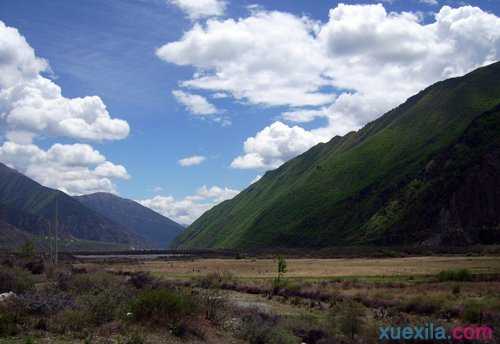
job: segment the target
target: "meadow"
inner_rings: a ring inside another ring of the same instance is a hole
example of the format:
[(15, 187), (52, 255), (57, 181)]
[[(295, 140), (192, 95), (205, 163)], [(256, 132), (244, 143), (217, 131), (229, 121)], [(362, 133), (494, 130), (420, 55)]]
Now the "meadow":
[(500, 257), (495, 255), (459, 256), (455, 255), (422, 257), (325, 259), (301, 258), (195, 258), (173, 259), (161, 258), (152, 260), (134, 259), (76, 259), (68, 257), (56, 266), (38, 256), (28, 257), (8, 255), (0, 263), (0, 292), (14, 291), (16, 296), (0, 303), (0, 343), (120, 343), (124, 344), (159, 343), (249, 343), (253, 344), (324, 343), (379, 343), (380, 327), (407, 325), (418, 326), (431, 323), (449, 330), (454, 327), (477, 324), (491, 327), (496, 334), (500, 328)]

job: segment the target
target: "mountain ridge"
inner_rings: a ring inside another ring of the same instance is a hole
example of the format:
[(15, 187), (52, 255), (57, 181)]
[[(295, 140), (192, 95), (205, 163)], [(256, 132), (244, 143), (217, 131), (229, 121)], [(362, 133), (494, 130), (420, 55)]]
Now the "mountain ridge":
[(42, 235), (48, 233), (49, 227), (54, 224), (56, 213), (56, 203), (58, 214), (58, 227), (61, 239), (75, 238), (93, 241), (127, 244), (133, 247), (143, 246), (144, 239), (85, 206), (70, 196), (60, 191), (46, 187), (40, 184), (17, 171), (5, 165), (0, 162), (0, 203), (5, 212), (5, 217), (11, 225), (31, 234)]
[(167, 248), (172, 240), (180, 234), (184, 229), (181, 225), (166, 217), (132, 200), (123, 198), (109, 193), (100, 192), (92, 194), (79, 196), (74, 197), (81, 203), (113, 221), (122, 225), (139, 235), (147, 239), (150, 244), (155, 248)]

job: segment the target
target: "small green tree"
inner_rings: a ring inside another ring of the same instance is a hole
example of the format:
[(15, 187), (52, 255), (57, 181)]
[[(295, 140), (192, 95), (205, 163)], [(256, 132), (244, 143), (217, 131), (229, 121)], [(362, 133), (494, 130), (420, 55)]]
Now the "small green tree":
[(33, 242), (34, 241), (28, 240), (20, 247), (19, 251), (20, 255), (24, 256), (25, 257), (34, 257), (35, 255), (35, 246)]
[(273, 281), (273, 288), (275, 291), (281, 287), (283, 282), (283, 277), (284, 275), (287, 271), (287, 264), (285, 258), (282, 256), (278, 256), (277, 261), (277, 276)]
[(333, 308), (331, 316), (338, 330), (343, 334), (350, 337), (352, 341), (355, 335), (359, 334), (364, 324), (365, 308), (360, 304), (352, 300), (345, 300), (339, 303)]

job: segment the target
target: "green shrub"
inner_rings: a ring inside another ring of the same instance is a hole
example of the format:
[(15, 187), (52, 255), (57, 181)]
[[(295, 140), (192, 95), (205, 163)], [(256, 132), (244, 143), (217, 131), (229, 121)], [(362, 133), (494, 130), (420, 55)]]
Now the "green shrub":
[(34, 344), (35, 342), (33, 338), (31, 337), (26, 337), (23, 343), (24, 344)]
[(221, 324), (226, 317), (227, 313), (227, 307), (225, 299), (221, 295), (218, 291), (208, 291), (202, 295), (201, 299), (202, 303), (202, 307), (205, 314), (205, 318), (215, 324)]
[(126, 314), (125, 308), (127, 303), (129, 302), (130, 296), (125, 290), (119, 288), (112, 290), (106, 290), (96, 294), (84, 294), (76, 300), (81, 307), (88, 315), (89, 320), (93, 325), (98, 326), (112, 321), (120, 317), (119, 311), (123, 309), (122, 314)]
[(2, 267), (0, 271), (0, 293), (8, 292), (12, 291), (18, 294), (23, 293), (34, 288), (35, 282), (33, 275), (26, 271), (16, 267), (10, 268), (6, 267)]
[(271, 329), (267, 334), (265, 343), (272, 344), (295, 344), (300, 343), (299, 339), (291, 333), (285, 329), (280, 327), (278, 327)]
[(131, 302), (130, 310), (134, 319), (141, 322), (149, 322), (158, 325), (168, 325), (171, 329), (177, 327), (184, 318), (194, 315), (197, 311), (197, 301), (190, 295), (181, 291), (161, 289), (155, 290), (147, 290), (138, 295), (136, 299)]
[(445, 305), (446, 301), (446, 297), (437, 295), (427, 296), (418, 295), (410, 298), (403, 304), (401, 310), (408, 313), (422, 314), (426, 315), (430, 315), (438, 313), (442, 310)]
[(69, 308), (60, 312), (56, 315), (51, 323), (51, 327), (50, 330), (59, 333), (71, 333), (69, 332), (82, 333), (86, 329), (92, 327), (92, 323), (91, 316), (87, 311), (81, 309), (75, 308)]
[(466, 269), (460, 269), (456, 270), (449, 270), (441, 271), (437, 276), (437, 277), (440, 282), (455, 281), (471, 281), (472, 279), (472, 275), (470, 271)]
[(202, 277), (197, 278), (197, 284), (202, 288), (208, 289), (209, 288), (213, 288), (215, 289), (220, 287), (225, 284), (230, 284), (235, 282), (235, 277), (231, 272), (227, 271), (222, 272), (218, 271), (217, 272), (213, 272), (206, 275)]
[(251, 344), (285, 344), (300, 343), (299, 338), (295, 337), (291, 332), (279, 324), (278, 318), (259, 313), (252, 313), (243, 317), (243, 320), (241, 328), (241, 336)]
[(335, 327), (343, 334), (350, 337), (352, 339), (361, 332), (365, 319), (365, 308), (359, 303), (352, 300), (346, 300), (336, 304), (332, 310), (330, 317), (333, 322)]
[(63, 279), (68, 279), (64, 282), (66, 288), (61, 288), (71, 291), (76, 294), (87, 294), (85, 293), (94, 294), (109, 290), (115, 290), (121, 288), (123, 285), (123, 279), (119, 276), (114, 275), (110, 273), (102, 271), (98, 271), (90, 274), (77, 274), (64, 276)]
[(144, 344), (145, 342), (143, 338), (140, 334), (136, 333), (135, 333), (130, 336), (130, 337), (126, 339), (125, 344)]
[(480, 302), (475, 300), (471, 300), (464, 304), (463, 320), (470, 324), (481, 324), (483, 321), (483, 304)]
[(36, 251), (34, 243), (30, 240), (27, 240), (19, 249), (19, 254), (24, 257), (28, 257), (30, 258), (35, 256)]
[(17, 334), (18, 334), (18, 328), (16, 318), (15, 316), (6, 312), (0, 310), (0, 337), (4, 337), (13, 336)]

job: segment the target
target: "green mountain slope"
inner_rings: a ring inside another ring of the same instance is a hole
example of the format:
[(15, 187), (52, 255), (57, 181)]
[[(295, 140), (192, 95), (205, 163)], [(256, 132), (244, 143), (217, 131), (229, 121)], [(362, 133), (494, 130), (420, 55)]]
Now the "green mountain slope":
[(152, 246), (156, 248), (167, 248), (172, 240), (185, 230), (183, 226), (147, 208), (136, 202), (107, 193), (95, 193), (93, 194), (75, 197), (79, 201), (89, 208), (94, 210), (102, 215), (107, 217), (114, 222), (122, 225), (139, 235), (147, 239)]
[(17, 247), (21, 245), (27, 241), (32, 240), (32, 235), (24, 231), (17, 228), (6, 221), (6, 212), (4, 208), (0, 207), (0, 249), (12, 248)]
[[(495, 63), (464, 76), (440, 82), (426, 89), (357, 132), (352, 132), (342, 137), (334, 137), (330, 142), (318, 145), (266, 175), (231, 200), (224, 202), (207, 212), (187, 229), (173, 244), (177, 247), (257, 248), (262, 247), (315, 247), (341, 245), (386, 243), (391, 244), (458, 244), (433, 234), (437, 231), (449, 231), (454, 225), (461, 232), (473, 231), (473, 227), (447, 224), (436, 225), (436, 216), (447, 209), (439, 209), (443, 204), (425, 204), (416, 209), (409, 203), (404, 214), (413, 214), (413, 222), (398, 212), (400, 218), (383, 217), (380, 212), (389, 212), (402, 191), (414, 186), (430, 162), (458, 142), (475, 119), (500, 103), (500, 63)], [(456, 189), (451, 185), (442, 198), (448, 201)], [(484, 241), (478, 235), (464, 235), (471, 241)], [(486, 225), (498, 231), (498, 223)], [(414, 234), (424, 228), (422, 235)], [(422, 215), (434, 217), (422, 219)], [(433, 210), (425, 213), (426, 208)]]
[(0, 206), (4, 211), (3, 220), (16, 228), (29, 233), (43, 236), (47, 234), (51, 225), (53, 226), (56, 213), (56, 204), (57, 202), (58, 214), (59, 234), (62, 239), (77, 239), (124, 244), (131, 246), (143, 246), (144, 239), (123, 226), (117, 224), (105, 217), (86, 207), (78, 201), (62, 192), (42, 186), (24, 175), (0, 163)]

